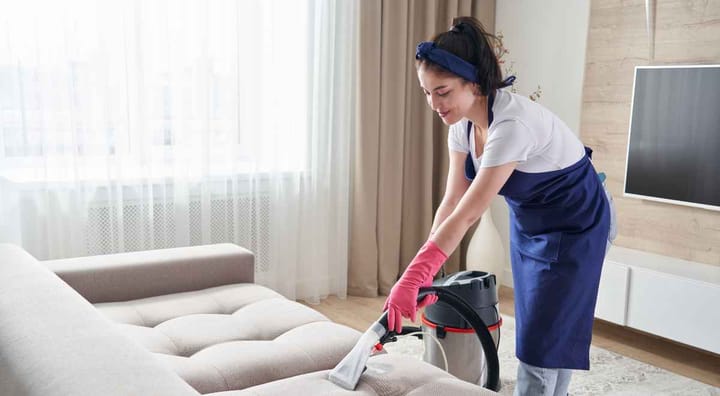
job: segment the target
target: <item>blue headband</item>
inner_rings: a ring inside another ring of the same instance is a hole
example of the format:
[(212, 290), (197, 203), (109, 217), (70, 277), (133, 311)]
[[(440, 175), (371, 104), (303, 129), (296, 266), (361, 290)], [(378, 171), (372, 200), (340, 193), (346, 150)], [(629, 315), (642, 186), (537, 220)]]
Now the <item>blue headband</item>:
[(418, 43), (415, 58), (428, 60), (438, 65), (444, 69), (457, 75), (471, 82), (479, 83), (477, 70), (473, 65), (448, 51), (436, 47), (434, 43), (430, 41)]

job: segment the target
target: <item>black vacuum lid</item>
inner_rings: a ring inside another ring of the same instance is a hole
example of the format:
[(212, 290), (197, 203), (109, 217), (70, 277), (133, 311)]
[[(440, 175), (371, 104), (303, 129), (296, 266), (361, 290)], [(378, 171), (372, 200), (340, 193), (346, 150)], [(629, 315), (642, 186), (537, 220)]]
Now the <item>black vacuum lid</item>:
[[(433, 281), (433, 286), (447, 288), (473, 307), (488, 326), (494, 325), (499, 319), (496, 307), (498, 300), (495, 274), (479, 271), (461, 271)], [(424, 315), (427, 320), (438, 325), (459, 328), (467, 328), (471, 327), (455, 310), (451, 305), (441, 301), (426, 307)]]

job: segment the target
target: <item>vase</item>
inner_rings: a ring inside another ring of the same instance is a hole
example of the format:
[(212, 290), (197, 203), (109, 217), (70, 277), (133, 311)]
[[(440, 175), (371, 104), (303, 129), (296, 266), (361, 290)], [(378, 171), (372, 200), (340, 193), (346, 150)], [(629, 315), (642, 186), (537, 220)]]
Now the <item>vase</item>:
[(496, 285), (499, 287), (503, 282), (506, 259), (505, 249), (499, 233), (493, 221), (490, 206), (482, 216), (472, 236), (467, 248), (466, 257), (466, 269), (468, 270), (488, 272), (494, 274), (496, 278)]

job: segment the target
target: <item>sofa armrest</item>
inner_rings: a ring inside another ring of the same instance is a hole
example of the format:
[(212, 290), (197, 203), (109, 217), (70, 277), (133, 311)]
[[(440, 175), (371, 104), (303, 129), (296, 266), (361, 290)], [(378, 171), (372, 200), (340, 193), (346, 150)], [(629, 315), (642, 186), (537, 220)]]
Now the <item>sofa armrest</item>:
[(209, 245), (153, 250), (66, 259), (41, 261), (51, 270), (91, 303), (124, 301), (173, 293), (197, 290), (234, 283), (252, 283), (254, 279), (254, 255), (249, 251), (233, 244), (215, 244)]
[(115, 396), (138, 395), (169, 396), (200, 396), (197, 392), (160, 362), (155, 356), (130, 339), (96, 309), (29, 254), (17, 246), (0, 243), (0, 337), (0, 395), (21, 395), (25, 396), (58, 395), (88, 396), (92, 395)]

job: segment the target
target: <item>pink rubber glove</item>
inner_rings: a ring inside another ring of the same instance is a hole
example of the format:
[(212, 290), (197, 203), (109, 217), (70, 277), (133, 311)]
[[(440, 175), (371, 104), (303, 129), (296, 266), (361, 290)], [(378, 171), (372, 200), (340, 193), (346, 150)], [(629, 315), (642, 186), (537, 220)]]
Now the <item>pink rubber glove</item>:
[[(424, 297), (422, 301), (418, 304), (417, 309), (420, 310), (426, 306), (434, 304), (438, 301), (438, 297), (435, 293)], [(430, 275), (426, 280), (422, 287), (431, 287), (434, 280), (434, 274), (430, 274)], [(434, 231), (431, 231), (429, 237), (430, 238), (434, 235)]]
[[(431, 294), (425, 296), (417, 305), (417, 311), (429, 305), (435, 304), (438, 300), (438, 296), (435, 294)], [(434, 275), (431, 275), (423, 284), (421, 287), (431, 287), (434, 279)]]
[(431, 285), (433, 276), (447, 259), (447, 255), (432, 241), (428, 240), (421, 248), (402, 276), (393, 287), (386, 301), (383, 310), (388, 310), (388, 325), (390, 331), (400, 331), (402, 327), (402, 317), (410, 318), (414, 322), (416, 318), (416, 313), (419, 308), (428, 305), (437, 300), (437, 296), (426, 296), (418, 306), (417, 301), (419, 288)]

